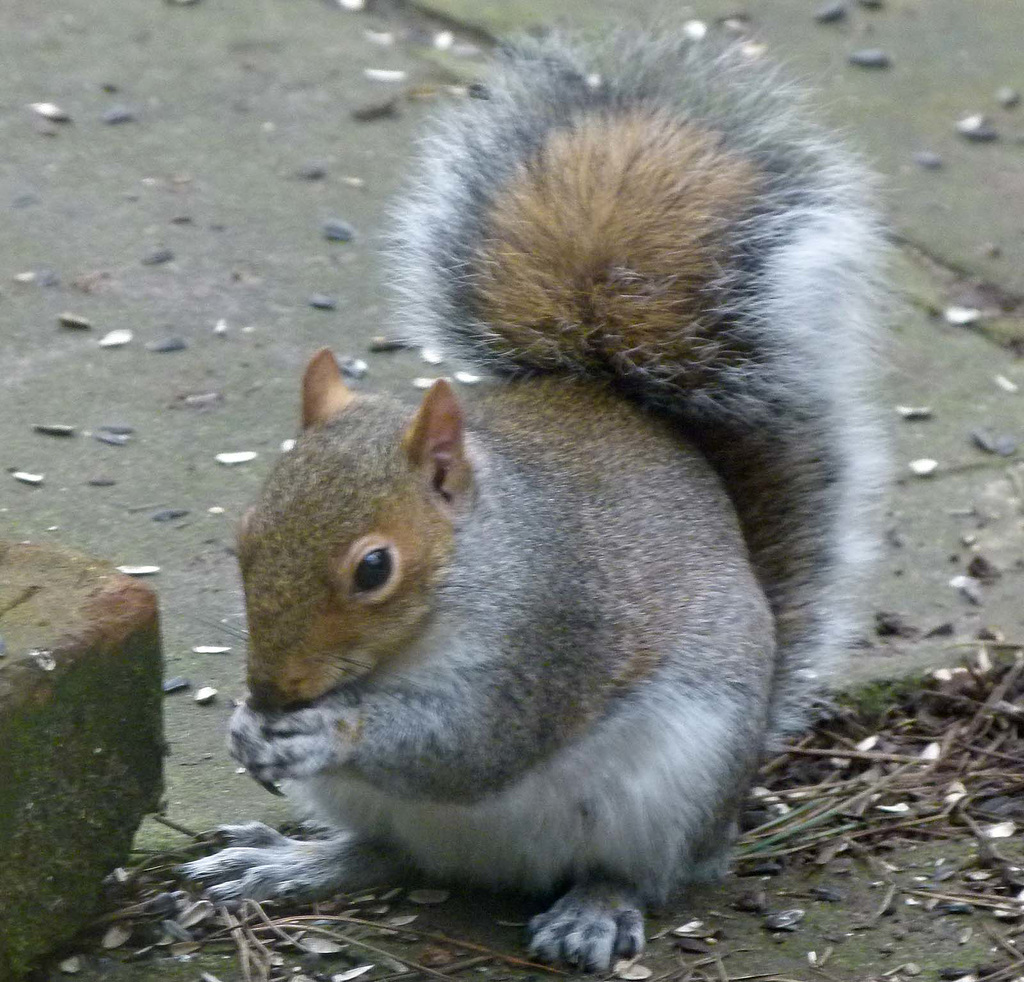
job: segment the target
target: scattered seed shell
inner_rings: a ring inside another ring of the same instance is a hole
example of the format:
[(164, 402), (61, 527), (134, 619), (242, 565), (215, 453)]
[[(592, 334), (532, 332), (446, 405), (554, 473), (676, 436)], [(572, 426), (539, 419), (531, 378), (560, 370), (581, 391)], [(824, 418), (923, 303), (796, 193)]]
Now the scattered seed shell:
[(287, 453), (294, 449), (297, 441), (293, 438), (282, 440), (280, 447), (280, 451), (283, 453)]
[(190, 513), (188, 509), (169, 508), (159, 510), (151, 514), (151, 520), (158, 522), (167, 522), (176, 520), (185, 517)]
[(174, 259), (174, 254), (172, 250), (163, 246), (148, 253), (142, 257), (141, 263), (148, 266), (161, 265), (169, 262)]
[(323, 235), (326, 240), (346, 243), (352, 241), (355, 236), (355, 230), (353, 226), (347, 222), (339, 219), (331, 219), (323, 223)]
[(443, 355), (435, 349), (427, 347), (421, 349), (420, 355), (423, 361), (431, 365), (440, 365), (444, 360)]
[(1006, 821), (983, 828), (983, 834), (989, 838), (1011, 838), (1016, 832), (1016, 824), (1012, 821)]
[(172, 694), (177, 692), (184, 691), (191, 688), (191, 683), (187, 678), (178, 676), (162, 681), (162, 691), (166, 694)]
[(966, 139), (976, 142), (989, 142), (998, 138), (998, 134), (985, 115), (979, 113), (966, 116), (959, 120), (955, 126), (956, 131)]
[(93, 326), (92, 321), (85, 317), (71, 312), (65, 312), (58, 315), (58, 322), (60, 326), (70, 329), (81, 330), (89, 330)]
[(366, 361), (355, 357), (347, 357), (339, 359), (339, 366), (343, 374), (350, 379), (357, 380), (363, 378), (367, 374), (369, 367)]
[(218, 690), (210, 686), (201, 687), (195, 694), (194, 701), (200, 705), (207, 705), (213, 703), (217, 698), (218, 694)]
[(805, 913), (802, 909), (791, 909), (768, 915), (764, 920), (763, 925), (767, 930), (792, 932), (796, 930), (800, 922), (804, 919)]
[(471, 385), (476, 384), (482, 381), (482, 377), (472, 373), (464, 371), (457, 371), (454, 376), (455, 380), (460, 383), (466, 385)]
[(401, 82), (406, 80), (407, 76), (407, 72), (399, 69), (388, 69), (364, 68), (364, 76), (369, 80), (385, 82)]
[(935, 170), (940, 169), (943, 165), (943, 160), (940, 155), (932, 151), (925, 150), (914, 153), (913, 158), (916, 163), (925, 170)]
[(337, 0), (338, 6), (347, 11), (356, 12), (365, 10), (366, 0)]
[(613, 965), (613, 973), (617, 979), (627, 980), (627, 982), (640, 982), (650, 978), (653, 974), (653, 970), (647, 966), (636, 964), (631, 960), (620, 960)]
[(707, 34), (708, 29), (707, 24), (702, 20), (692, 19), (685, 22), (682, 26), (682, 30), (686, 37), (692, 40), (702, 40)]
[(113, 924), (104, 934), (101, 941), (102, 948), (110, 950), (120, 947), (131, 937), (131, 928), (121, 924)]
[(1021, 95), (1019, 91), (1010, 87), (1001, 87), (995, 94), (995, 99), (1000, 106), (1007, 109), (1016, 107), (1021, 102)]
[(876, 810), (891, 814), (907, 814), (910, 810), (910, 806), (905, 802), (901, 802), (889, 805), (876, 805)]
[(409, 892), (407, 899), (414, 904), (423, 905), (434, 905), (444, 903), (450, 896), (450, 891), (441, 889), (418, 889)]
[(233, 649), (229, 646), (205, 645), (192, 646), (191, 652), (199, 654), (222, 654), (230, 652)]
[(409, 914), (407, 915), (399, 915), (389, 918), (385, 923), (390, 927), (401, 928), (409, 925), (418, 919), (419, 914)]
[(70, 437), (75, 435), (76, 431), (75, 427), (67, 424), (33, 424), (33, 430), (38, 433), (45, 435), (59, 437)]
[(347, 946), (325, 937), (313, 935), (304, 937), (300, 943), (303, 948), (312, 953), (323, 956), (327, 956), (336, 955), (344, 951)]
[(172, 336), (148, 342), (145, 346), (147, 351), (158, 353), (163, 353), (174, 352), (184, 350), (188, 347), (188, 341), (181, 337)]
[(128, 329), (118, 329), (109, 332), (100, 339), (98, 343), (101, 347), (108, 348), (124, 346), (130, 343), (133, 338), (133, 332)]
[(36, 486), (41, 485), (44, 481), (44, 475), (22, 471), (14, 471), (12, 475), (14, 479), (22, 483)]
[(215, 456), (216, 461), (226, 466), (233, 466), (249, 462), (258, 457), (258, 453), (253, 451), (241, 451), (239, 452), (228, 452), (220, 453)]
[(1003, 375), (998, 374), (993, 378), (999, 388), (1008, 393), (1013, 394), (1019, 392), (1019, 385)]
[(413, 378), (412, 385), (418, 389), (429, 389), (439, 378), (422, 377)]
[(80, 972), (82, 968), (82, 960), (80, 956), (75, 955), (61, 961), (58, 966), (61, 972), (65, 974), (76, 974)]
[(671, 930), (671, 934), (678, 936), (692, 936), (701, 934), (705, 929), (704, 921), (699, 919), (693, 919)]
[(967, 326), (976, 322), (981, 319), (982, 315), (981, 311), (975, 308), (953, 305), (945, 309), (943, 316), (948, 323), (955, 326)]
[(845, 18), (847, 14), (846, 4), (841, 0), (835, 0), (835, 2), (829, 2), (824, 4), (816, 9), (813, 15), (814, 19), (819, 23), (826, 24), (839, 22)]
[(71, 116), (66, 111), (56, 104), (51, 102), (39, 102), (30, 104), (31, 110), (41, 117), (52, 122), (66, 123), (71, 121)]
[(124, 446), (131, 440), (128, 434), (115, 433), (104, 429), (100, 429), (92, 434), (93, 438), (98, 441), (113, 446)]
[(324, 294), (312, 294), (308, 300), (308, 304), (315, 309), (326, 310), (335, 310), (337, 307), (337, 299)]
[(101, 119), (105, 124), (112, 125), (118, 125), (135, 121), (137, 116), (132, 109), (123, 105), (116, 105), (109, 108), (102, 114)]
[(881, 49), (871, 49), (863, 49), (852, 52), (848, 57), (849, 64), (868, 69), (883, 69), (891, 67), (891, 57)]
[(161, 567), (156, 565), (122, 565), (117, 567), (118, 571), (126, 575), (133, 576), (144, 576), (153, 575), (160, 572)]
[(912, 473), (919, 477), (928, 477), (935, 473), (938, 467), (938, 461), (928, 458), (921, 458), (911, 461), (908, 465)]
[(353, 968), (341, 973), (336, 974), (331, 976), (331, 982), (348, 982), (361, 976), (372, 970), (375, 966), (371, 963)]
[(965, 575), (958, 575), (951, 578), (948, 585), (959, 592), (973, 605), (980, 605), (982, 601), (981, 584), (979, 580), (973, 577)]
[(932, 408), (925, 406), (917, 406), (897, 405), (895, 408), (898, 414), (904, 419), (910, 421), (923, 420), (932, 418)]

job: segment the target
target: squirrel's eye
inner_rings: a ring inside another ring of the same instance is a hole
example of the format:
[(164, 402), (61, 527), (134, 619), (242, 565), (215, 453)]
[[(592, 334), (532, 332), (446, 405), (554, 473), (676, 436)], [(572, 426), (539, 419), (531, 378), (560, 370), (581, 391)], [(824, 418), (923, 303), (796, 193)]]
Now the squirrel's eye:
[(353, 579), (355, 587), (358, 591), (367, 591), (377, 589), (386, 584), (392, 574), (393, 566), (392, 558), (389, 550), (385, 548), (378, 548), (367, 553), (356, 566)]

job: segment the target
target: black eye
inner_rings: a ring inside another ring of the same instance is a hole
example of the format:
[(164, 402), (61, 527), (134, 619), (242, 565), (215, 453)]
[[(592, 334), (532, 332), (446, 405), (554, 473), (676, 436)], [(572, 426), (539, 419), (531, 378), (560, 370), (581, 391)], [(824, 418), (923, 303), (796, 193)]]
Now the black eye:
[(393, 569), (392, 557), (389, 550), (385, 548), (379, 548), (368, 552), (361, 560), (355, 569), (354, 578), (354, 585), (358, 591), (367, 591), (377, 589), (386, 584), (390, 577)]

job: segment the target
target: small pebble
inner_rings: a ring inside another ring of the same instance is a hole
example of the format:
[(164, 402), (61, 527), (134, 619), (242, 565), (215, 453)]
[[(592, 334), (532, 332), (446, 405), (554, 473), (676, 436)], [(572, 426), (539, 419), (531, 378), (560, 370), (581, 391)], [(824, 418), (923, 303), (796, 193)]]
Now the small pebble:
[(207, 705), (213, 703), (216, 699), (218, 695), (218, 690), (210, 686), (206, 686), (201, 688), (195, 693), (194, 700), (198, 705)]
[(36, 486), (41, 485), (44, 481), (44, 475), (22, 471), (14, 471), (12, 475), (14, 479), (22, 483)]
[(126, 106), (122, 105), (115, 105), (106, 110), (101, 117), (103, 123), (110, 125), (118, 125), (135, 121), (136, 116), (133, 110)]
[(230, 646), (200, 645), (192, 648), (192, 652), (199, 654), (222, 654), (230, 652), (232, 650)]
[(165, 680), (162, 684), (162, 691), (166, 694), (170, 694), (189, 689), (192, 685), (187, 678), (178, 676)]
[(332, 219), (325, 222), (323, 226), (323, 237), (329, 241), (344, 242), (349, 242), (353, 240), (355, 236), (355, 230), (351, 224), (339, 219)]
[(113, 446), (124, 446), (128, 444), (130, 440), (130, 436), (126, 434), (116, 433), (101, 429), (92, 434), (94, 439), (105, 444)]
[(928, 477), (935, 473), (938, 467), (938, 461), (928, 458), (921, 458), (911, 461), (908, 465), (912, 473), (919, 477)]
[(862, 49), (853, 52), (848, 56), (848, 61), (855, 66), (872, 69), (878, 69), (889, 68), (891, 65), (891, 59), (886, 53), (879, 49)]
[(82, 960), (80, 956), (75, 955), (61, 961), (58, 967), (62, 973), (71, 975), (79, 973), (82, 968)]
[(838, 22), (844, 19), (847, 14), (846, 4), (840, 0), (836, 2), (830, 2), (818, 7), (814, 13), (814, 18), (817, 22), (825, 24)]
[(356, 380), (363, 378), (368, 373), (368, 366), (367, 362), (361, 359), (353, 357), (344, 357), (339, 360), (339, 366), (343, 374), (347, 377)]
[(182, 518), (189, 514), (189, 509), (183, 509), (169, 508), (156, 511), (150, 516), (153, 521), (160, 522), (167, 522)]
[(932, 170), (940, 169), (943, 165), (943, 158), (938, 154), (931, 151), (919, 151), (913, 154), (914, 161), (923, 169)]
[(433, 905), (440, 904), (446, 901), (450, 895), (450, 891), (441, 889), (417, 889), (409, 892), (407, 898), (410, 902), (420, 905)]
[(146, 343), (145, 347), (147, 351), (158, 353), (165, 353), (185, 350), (188, 346), (187, 340), (181, 337), (171, 336)]
[(40, 102), (30, 104), (31, 110), (41, 117), (51, 122), (66, 123), (71, 122), (71, 117), (66, 111), (56, 104), (51, 102)]
[(327, 295), (318, 293), (310, 296), (308, 300), (308, 305), (316, 309), (327, 310), (335, 310), (337, 306), (337, 300)]
[(84, 330), (91, 329), (93, 325), (91, 320), (79, 315), (69, 312), (64, 312), (58, 316), (58, 322), (61, 326), (69, 329)]
[(215, 456), (216, 461), (224, 465), (229, 466), (246, 463), (253, 460), (258, 456), (258, 452), (248, 451), (230, 452), (220, 453)]
[(174, 254), (172, 250), (168, 248), (158, 248), (145, 255), (141, 260), (143, 265), (151, 266), (164, 264), (174, 259)]
[(943, 315), (945, 320), (950, 324), (956, 326), (967, 326), (976, 322), (982, 317), (982, 313), (979, 309), (955, 305), (945, 308)]
[(768, 915), (763, 922), (763, 926), (768, 930), (794, 932), (804, 918), (805, 912), (800, 909), (791, 909)]
[(390, 82), (401, 82), (406, 80), (408, 74), (403, 70), (379, 69), (373, 68), (364, 68), (364, 76), (368, 79), (375, 81)]
[(33, 430), (41, 434), (59, 437), (69, 437), (74, 436), (76, 432), (75, 427), (65, 424), (33, 424)]
[(133, 338), (133, 332), (128, 329), (118, 329), (109, 332), (105, 335), (98, 342), (101, 347), (108, 348), (124, 346), (130, 343)]
[(160, 571), (161, 567), (154, 565), (122, 565), (116, 567), (118, 571), (125, 575), (134, 576), (145, 576), (157, 574)]
[(977, 142), (985, 142), (992, 141), (998, 138), (998, 133), (983, 114), (972, 114), (961, 119), (956, 123), (955, 128), (958, 133), (969, 140)]
[(1001, 87), (995, 94), (995, 98), (998, 104), (1003, 108), (1008, 109), (1016, 107), (1021, 102), (1021, 97), (1020, 92), (1010, 87)]

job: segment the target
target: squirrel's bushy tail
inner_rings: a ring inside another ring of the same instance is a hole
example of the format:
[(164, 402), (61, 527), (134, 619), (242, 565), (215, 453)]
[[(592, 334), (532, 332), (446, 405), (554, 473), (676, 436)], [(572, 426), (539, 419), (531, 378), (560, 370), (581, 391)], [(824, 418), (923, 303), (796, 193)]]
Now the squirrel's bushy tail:
[(828, 676), (849, 635), (850, 590), (869, 551), (866, 512), (878, 479), (880, 453), (864, 396), (876, 304), (876, 270), (882, 238), (867, 203), (869, 184), (857, 164), (805, 118), (799, 93), (743, 50), (666, 36), (621, 34), (595, 48), (553, 37), (507, 49), (477, 99), (447, 110), (422, 145), (419, 180), (399, 209), (395, 251), (406, 331), (499, 376), (561, 372), (603, 379), (655, 409), (673, 415), (719, 469), (739, 513), (756, 568), (775, 611), (780, 655), (772, 722), (777, 734), (804, 722), (815, 682)]

